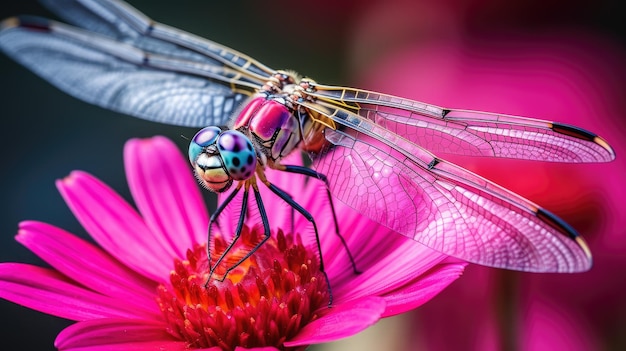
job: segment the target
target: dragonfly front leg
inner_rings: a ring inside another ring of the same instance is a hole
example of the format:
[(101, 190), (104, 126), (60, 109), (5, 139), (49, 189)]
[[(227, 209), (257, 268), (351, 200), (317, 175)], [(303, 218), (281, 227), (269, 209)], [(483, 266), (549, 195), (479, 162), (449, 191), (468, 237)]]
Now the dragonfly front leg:
[[(233, 270), (245, 261), (259, 249), (271, 236), (269, 222), (262, 199), (261, 195), (256, 184), (254, 182), (252, 186), (264, 230), (263, 239), (256, 244), (247, 254), (234, 264), (229, 267), (224, 274), (221, 280), (222, 280)], [(242, 205), (242, 210), (240, 214), (240, 220), (234, 237), (231, 243), (216, 263), (216, 268), (221, 261), (234, 245), (237, 239), (240, 237), (245, 215), (245, 211), (244, 207), (247, 207), (247, 203), (248, 189), (246, 188), (244, 192), (244, 197)]]
[(214, 270), (211, 264), (211, 241), (212, 233), (211, 235), (212, 228), (214, 223), (217, 223), (218, 218), (223, 211), (235, 197), (241, 188), (241, 184), (233, 190), (229, 196), (225, 199), (211, 216), (209, 221), (207, 239), (207, 256), (210, 273), (209, 277), (205, 283), (205, 287), (207, 286), (212, 276)]
[[(208, 279), (205, 283), (205, 287), (207, 286), (213, 275), (215, 270), (233, 247), (242, 232), (245, 219), (245, 215), (247, 211), (248, 191), (248, 186), (244, 190), (244, 197), (243, 197), (239, 220), (233, 239), (229, 245), (220, 256), (213, 267), (211, 264), (211, 232), (213, 224), (216, 222), (219, 216), (230, 203), (241, 189), (243, 183), (240, 183), (217, 209), (210, 218), (208, 231), (207, 246), (207, 257), (210, 271)], [(220, 281), (224, 280), (230, 270), (228, 270), (222, 277)]]

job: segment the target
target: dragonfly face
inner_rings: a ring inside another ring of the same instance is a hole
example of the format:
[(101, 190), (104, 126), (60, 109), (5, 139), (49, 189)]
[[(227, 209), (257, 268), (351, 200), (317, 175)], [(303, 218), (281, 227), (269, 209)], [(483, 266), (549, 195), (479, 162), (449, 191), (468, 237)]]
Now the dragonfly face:
[[(433, 153), (446, 152), (468, 156), (501, 157), (554, 162), (606, 162), (615, 159), (615, 152), (602, 137), (580, 128), (560, 123), (502, 114), (446, 108), (376, 92), (352, 88), (322, 85), (290, 73), (274, 70), (241, 53), (219, 44), (155, 22), (127, 4), (112, 0), (42, 0), (48, 7), (74, 26), (43, 19), (11, 18), (1, 24), (0, 49), (59, 88), (85, 101), (141, 118), (175, 125), (201, 127), (230, 124), (232, 131), (214, 127), (205, 128), (195, 136), (190, 147), (190, 159), (200, 180), (213, 191), (223, 191), (233, 184), (250, 186), (257, 175), (264, 182), (262, 170), (266, 167), (314, 176), (324, 180), (333, 196), (367, 217), (433, 249), (464, 260), (488, 266), (535, 272), (578, 272), (591, 268), (591, 257), (585, 242), (571, 226), (538, 205), (471, 172), (438, 157)], [(314, 172), (279, 164), (281, 158), (294, 150), (306, 151), (311, 160)], [(231, 115), (238, 110), (242, 112), (231, 121)], [(241, 104), (251, 96), (251, 100), (241, 109)]]
[(233, 180), (240, 181), (249, 179), (255, 171), (257, 158), (256, 153), (249, 139), (239, 131), (233, 130), (222, 131), (219, 127), (211, 126), (201, 129), (191, 140), (189, 148), (189, 158), (197, 178), (206, 188), (215, 192), (223, 192), (229, 189), (232, 184)]

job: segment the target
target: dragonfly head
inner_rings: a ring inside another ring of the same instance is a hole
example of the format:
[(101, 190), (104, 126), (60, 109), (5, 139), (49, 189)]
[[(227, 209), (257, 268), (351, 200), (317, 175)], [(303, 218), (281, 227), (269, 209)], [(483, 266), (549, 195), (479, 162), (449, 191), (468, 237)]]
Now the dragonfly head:
[(242, 181), (248, 179), (253, 175), (256, 168), (257, 158), (251, 141), (241, 132), (234, 130), (224, 130), (214, 125), (203, 129), (196, 133), (190, 143), (188, 155), (196, 176), (203, 186), (214, 192), (223, 192), (229, 189), (234, 180)]

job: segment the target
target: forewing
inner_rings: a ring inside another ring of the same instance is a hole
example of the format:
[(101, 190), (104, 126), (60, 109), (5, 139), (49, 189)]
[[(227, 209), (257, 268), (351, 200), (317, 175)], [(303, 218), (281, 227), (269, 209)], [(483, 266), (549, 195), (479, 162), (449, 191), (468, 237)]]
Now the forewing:
[(123, 1), (107, 0), (42, 0), (43, 4), (62, 18), (72, 24), (132, 45), (145, 51), (162, 55), (190, 60), (219, 66), (224, 65), (242, 73), (262, 83), (272, 74), (274, 70), (243, 54), (225, 46), (178, 29), (154, 21), (133, 7)]
[[(120, 112), (158, 122), (193, 127), (225, 124), (232, 112), (258, 84), (243, 77), (236, 72), (221, 66), (152, 54), (127, 44), (121, 43), (104, 36), (45, 19), (27, 17), (4, 20), (0, 33), (0, 47), (4, 52), (48, 81), (66, 92), (85, 101)], [(239, 88), (234, 92), (228, 85)]]
[(316, 85), (311, 91), (310, 95), (342, 107), (349, 108), (356, 113), (405, 138), (435, 153), (447, 153), (471, 156), (488, 156), (558, 162), (606, 162), (615, 159), (615, 153), (604, 139), (586, 130), (565, 124), (515, 116), (475, 111), (450, 109), (384, 94), (359, 89)]
[(325, 128), (325, 137), (329, 142), (325, 149), (311, 155), (315, 168), (328, 177), (333, 195), (364, 215), (404, 235), (443, 253), (482, 265), (526, 271), (545, 272), (575, 272), (590, 269), (591, 259), (587, 246), (574, 230), (558, 218), (529, 201), (470, 172), (439, 159), (415, 144), (361, 117), (325, 103), (299, 102), (306, 108), (329, 117), (336, 123), (338, 129)]

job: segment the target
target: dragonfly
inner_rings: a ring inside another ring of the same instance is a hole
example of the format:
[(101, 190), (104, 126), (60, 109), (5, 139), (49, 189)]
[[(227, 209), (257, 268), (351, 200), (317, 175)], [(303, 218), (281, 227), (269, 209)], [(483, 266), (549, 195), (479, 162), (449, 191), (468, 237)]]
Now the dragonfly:
[[(241, 232), (249, 190), (254, 194), (267, 238), (270, 230), (257, 184), (262, 183), (314, 224), (316, 220), (286, 193), (264, 177), (267, 168), (319, 178), (326, 183), (328, 194), (374, 221), (441, 253), (480, 265), (531, 272), (578, 272), (587, 270), (593, 265), (590, 250), (582, 237), (565, 221), (529, 200), (459, 166), (438, 157), (437, 153), (573, 163), (612, 161), (616, 155), (606, 140), (591, 132), (572, 125), (504, 114), (441, 107), (373, 91), (320, 84), (289, 70), (274, 70), (239, 52), (209, 40), (154, 21), (125, 2), (113, 0), (43, 0), (44, 4), (69, 24), (33, 17), (12, 17), (1, 22), (0, 50), (54, 85), (77, 98), (102, 107), (155, 122), (202, 128), (190, 141), (189, 158), (198, 179), (208, 189), (217, 192), (235, 189), (209, 219), (213, 224), (239, 189), (245, 190), (235, 237)], [(282, 164), (281, 160), (295, 151), (309, 155), (311, 168)], [(321, 251), (316, 231), (322, 271)]]

